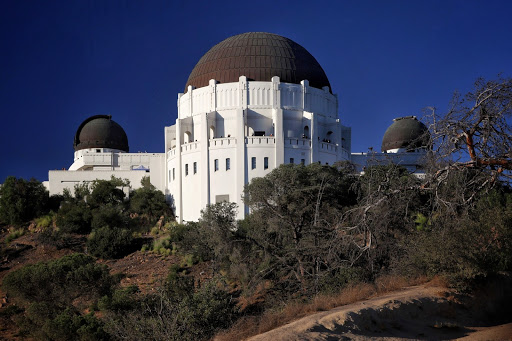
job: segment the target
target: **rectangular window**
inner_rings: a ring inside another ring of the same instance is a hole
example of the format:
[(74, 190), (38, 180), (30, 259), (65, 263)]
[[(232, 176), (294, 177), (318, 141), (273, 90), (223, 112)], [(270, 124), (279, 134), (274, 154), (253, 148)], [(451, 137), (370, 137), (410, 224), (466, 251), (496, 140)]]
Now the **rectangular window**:
[(264, 157), (264, 169), (268, 169), (268, 157)]
[(197, 162), (194, 162), (193, 165), (193, 173), (196, 174), (197, 172)]
[(216, 199), (215, 202), (218, 203), (225, 202), (229, 202), (229, 195), (225, 194), (226, 195), (216, 195)]
[(175, 168), (173, 168), (172, 171), (172, 179), (175, 180)]
[(301, 159), (301, 164), (304, 165), (305, 165), (305, 159)]
[(251, 163), (252, 169), (255, 169), (256, 167), (256, 157), (252, 157), (251, 159)]
[(293, 164), (294, 164), (294, 158), (290, 158), (290, 162), (288, 163)]
[(185, 176), (189, 175), (188, 174), (188, 164), (185, 164)]
[(168, 171), (169, 183), (171, 180), (171, 170)]
[(230, 158), (226, 158), (226, 170), (230, 170)]
[(215, 159), (214, 162), (214, 171), (218, 171), (219, 169), (218, 159)]

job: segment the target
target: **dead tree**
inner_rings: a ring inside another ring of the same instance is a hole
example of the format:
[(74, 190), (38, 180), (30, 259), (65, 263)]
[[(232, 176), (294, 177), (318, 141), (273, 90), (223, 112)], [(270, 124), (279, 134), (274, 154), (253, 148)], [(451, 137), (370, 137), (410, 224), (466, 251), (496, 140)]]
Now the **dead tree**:
[(489, 181), (495, 182), (498, 177), (506, 176), (510, 178), (512, 169), (512, 78), (500, 78), (488, 81), (482, 78), (478, 79), (475, 83), (474, 90), (463, 96), (457, 93), (453, 97), (450, 110), (442, 117), (438, 117), (434, 111), (430, 117), (430, 128), (437, 164), (441, 160), (447, 161), (434, 175), (441, 176), (451, 169), (472, 168), (481, 170), (490, 175)]

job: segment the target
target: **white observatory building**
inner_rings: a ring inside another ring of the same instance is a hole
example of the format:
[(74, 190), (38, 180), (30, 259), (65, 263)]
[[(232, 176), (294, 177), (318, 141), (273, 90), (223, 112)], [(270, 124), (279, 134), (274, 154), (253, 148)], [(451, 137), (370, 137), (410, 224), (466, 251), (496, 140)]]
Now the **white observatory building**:
[[(254, 178), (264, 176), (281, 164), (308, 164), (317, 162), (323, 165), (331, 165), (338, 161), (353, 161), (359, 171), (378, 158), (378, 163), (406, 161), (409, 170), (421, 171), (419, 160), (426, 154), (426, 144), (416, 143), (412, 149), (408, 144), (418, 140), (421, 123), (412, 117), (403, 118), (402, 122), (386, 132), (381, 153), (362, 153), (351, 155), (351, 129), (342, 125), (338, 115), (338, 98), (332, 91), (328, 78), (316, 59), (303, 47), (287, 38), (269, 33), (250, 32), (230, 37), (211, 48), (199, 61), (190, 74), (183, 93), (177, 94), (178, 117), (175, 124), (165, 128), (165, 153), (128, 153), (127, 139), (112, 122), (109, 116), (95, 116), (88, 119), (79, 127), (75, 140), (75, 161), (68, 171), (50, 171), (50, 181), (46, 184), (52, 194), (62, 193), (63, 188), (73, 188), (74, 184), (114, 176), (130, 179), (134, 189), (141, 185), (136, 180), (148, 174), (152, 184), (165, 193), (173, 207), (178, 221), (198, 221), (201, 210), (209, 204), (227, 201), (238, 203), (238, 219), (243, 218), (248, 211), (242, 200), (244, 186)], [(113, 136), (107, 144), (108, 137), (101, 140), (98, 136)], [(90, 128), (97, 123), (97, 130)]]
[(303, 47), (289, 39), (271, 33), (246, 33), (228, 38), (211, 48), (199, 61), (189, 76), (184, 93), (178, 95), (178, 118), (175, 125), (165, 128), (167, 171), (167, 189), (173, 200), (176, 215), (182, 220), (198, 220), (201, 208), (209, 204), (225, 201), (236, 202), (239, 207), (238, 218), (242, 218), (245, 213), (242, 197), (244, 186), (256, 177), (262, 177), (282, 163), (308, 164), (315, 162), (332, 165), (336, 160), (350, 160), (350, 130), (342, 126), (338, 117), (338, 99), (331, 91), (328, 78), (316, 59)]

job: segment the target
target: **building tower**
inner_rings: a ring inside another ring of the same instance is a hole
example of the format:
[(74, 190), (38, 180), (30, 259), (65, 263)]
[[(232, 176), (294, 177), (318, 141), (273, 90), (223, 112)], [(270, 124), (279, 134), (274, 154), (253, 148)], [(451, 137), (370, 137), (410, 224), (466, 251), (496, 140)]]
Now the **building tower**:
[(165, 148), (167, 163), (167, 191), (179, 221), (198, 220), (201, 210), (209, 204), (225, 201), (238, 203), (238, 218), (243, 218), (247, 212), (242, 199), (244, 185), (255, 177), (262, 177), (283, 163), (308, 164), (314, 162), (329, 164), (350, 158), (350, 129), (342, 126), (338, 117), (338, 100), (331, 90), (329, 81), (321, 66), (306, 49), (289, 39), (275, 34), (252, 32), (230, 37), (211, 48), (199, 61), (192, 71), (186, 84), (185, 92), (178, 95), (178, 117), (175, 125), (165, 128)]

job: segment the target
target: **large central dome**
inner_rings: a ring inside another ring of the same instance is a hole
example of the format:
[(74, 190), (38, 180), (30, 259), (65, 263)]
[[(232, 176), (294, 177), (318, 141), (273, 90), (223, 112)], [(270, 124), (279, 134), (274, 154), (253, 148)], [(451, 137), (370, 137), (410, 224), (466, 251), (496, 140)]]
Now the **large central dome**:
[(287, 38), (275, 34), (259, 32), (249, 32), (230, 37), (214, 46), (201, 58), (192, 71), (188, 79), (185, 90), (191, 85), (197, 88), (207, 86), (210, 79), (215, 79), (221, 83), (238, 82), (240, 76), (246, 76), (249, 80), (258, 81), (270, 81), (273, 76), (279, 76), (281, 82), (298, 84), (303, 80), (308, 80), (311, 87), (320, 88), (331, 85), (323, 69), (313, 56), (302, 46)]

